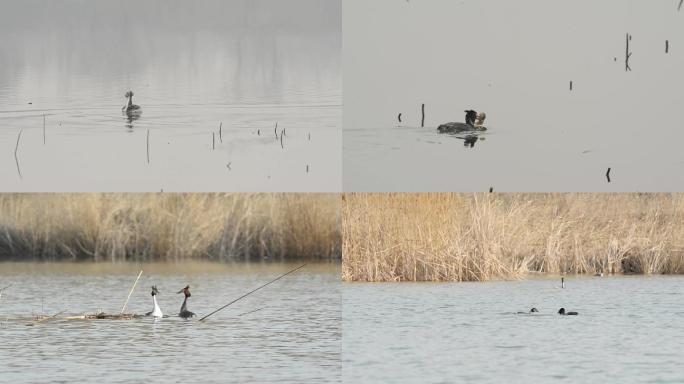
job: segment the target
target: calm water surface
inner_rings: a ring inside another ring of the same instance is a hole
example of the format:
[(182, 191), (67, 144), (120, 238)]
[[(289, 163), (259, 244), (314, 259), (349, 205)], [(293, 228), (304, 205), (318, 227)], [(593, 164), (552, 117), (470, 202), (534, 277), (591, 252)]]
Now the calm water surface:
[[(175, 0), (122, 0), (87, 2), (72, 0), (44, 0), (12, 1), (0, 0), (0, 164), (1, 190), (8, 191), (331, 191), (341, 189), (341, 149), (340, 0), (294, 0), (286, 3), (277, 0), (188, 2)], [(134, 90), (134, 103), (142, 106), (142, 115), (133, 119), (121, 113), (125, 91)], [(23, 129), (16, 154), (17, 137)]]
[[(677, 12), (678, 1), (608, 0), (598, 4), (594, 1), (526, 0), (511, 2), (496, 0), (471, 0), (379, 1), (349, 0), (343, 3), (344, 56), (344, 189), (348, 191), (485, 191), (492, 187), (497, 191), (667, 191), (684, 189), (684, 178), (681, 174), (684, 156), (678, 145), (684, 140), (684, 119), (679, 102), (684, 80), (680, 69), (684, 64), (684, 10)], [(487, 112), (487, 139), (465, 149), (463, 140), (436, 134), (437, 125), (453, 121), (463, 122), (466, 108)], [(626, 33), (631, 34), (631, 72), (624, 71)], [(425, 128), (421, 128), (421, 103), (426, 105)], [(608, 183), (604, 174), (611, 167), (612, 183)], [(669, 53), (665, 53), (665, 40), (669, 40)], [(402, 113), (403, 124), (396, 119)]]
[[(48, 266), (1, 264), (0, 287), (12, 284), (0, 297), (0, 332), (3, 352), (0, 361), (0, 381), (36, 383), (90, 381), (94, 378), (102, 382), (292, 382), (341, 382), (341, 298), (339, 288), (339, 270), (337, 266), (311, 265), (265, 288), (201, 322), (173, 317), (156, 320), (149, 318), (124, 321), (52, 320), (30, 327), (26, 325), (32, 314), (54, 314), (67, 308), (67, 314), (93, 313), (101, 309), (108, 313), (119, 313), (138, 271), (137, 266), (85, 265), (52, 265)], [(142, 313), (153, 310), (149, 287), (155, 283), (159, 289), (159, 304), (164, 314), (178, 314), (183, 297), (175, 293), (187, 284), (191, 286), (190, 310), (202, 316), (295, 267), (288, 265), (265, 265), (233, 266), (201, 264), (175, 266), (153, 265), (142, 266), (145, 272), (129, 302), (127, 312)]]
[[(571, 382), (681, 383), (684, 379), (684, 368), (681, 363), (681, 337), (684, 332), (684, 277), (620, 277), (566, 279), (566, 289), (561, 289), (558, 280), (458, 284), (344, 284), (343, 289), (343, 377), (345, 382), (438, 383)], [(562, 316), (555, 314), (560, 307), (579, 312), (579, 316)], [(533, 306), (541, 311), (538, 315), (516, 314), (517, 311), (528, 311)]]

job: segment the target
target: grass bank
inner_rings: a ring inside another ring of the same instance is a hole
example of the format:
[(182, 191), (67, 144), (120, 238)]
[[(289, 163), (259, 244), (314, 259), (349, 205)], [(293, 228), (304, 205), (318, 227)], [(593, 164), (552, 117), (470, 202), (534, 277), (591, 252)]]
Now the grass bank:
[(338, 260), (342, 256), (339, 223), (339, 194), (165, 194), (0, 194), (0, 260), (25, 261), (65, 261), (148, 262), (165, 261), (176, 262), (197, 260), (230, 261)]
[(569, 274), (619, 273), (674, 274), (684, 273), (684, 194), (429, 194), (345, 194), (342, 199), (343, 279), (347, 281), (479, 281), (521, 278), (530, 273)]

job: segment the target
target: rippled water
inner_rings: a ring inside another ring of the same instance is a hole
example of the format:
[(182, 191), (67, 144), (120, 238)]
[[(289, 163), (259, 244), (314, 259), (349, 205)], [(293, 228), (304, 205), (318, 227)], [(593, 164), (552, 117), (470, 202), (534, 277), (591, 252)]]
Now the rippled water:
[[(441, 383), (460, 382), (483, 383), (518, 382), (598, 382), (681, 383), (684, 379), (684, 369), (681, 364), (681, 336), (684, 331), (684, 277), (605, 277), (566, 279), (566, 289), (561, 289), (557, 280), (460, 284), (344, 284), (343, 289), (343, 378), (344, 382)], [(562, 316), (555, 314), (560, 307), (579, 312), (579, 316)], [(516, 314), (537, 307), (541, 312), (536, 315)]]
[[(2, 0), (0, 18), (0, 48), (0, 154), (0, 174), (3, 191), (337, 191), (341, 183), (341, 143), (340, 0), (295, 0), (287, 4), (275, 0), (237, 1), (204, 1), (198, 4), (175, 0), (85, 2), (73, 0), (31, 0), (19, 2)], [(134, 101), (143, 111), (139, 117), (128, 117), (121, 112), (127, 90), (135, 91)]]
[[(0, 381), (41, 383), (86, 381), (115, 382), (290, 382), (341, 382), (341, 317), (338, 267), (333, 265), (311, 265), (251, 295), (202, 322), (171, 317), (158, 320), (148, 318), (118, 321), (50, 320), (28, 327), (32, 314), (54, 314), (67, 308), (67, 314), (93, 313), (101, 309), (108, 313), (119, 313), (138, 271), (137, 266), (85, 265), (53, 265), (3, 264), (0, 270), (0, 288), (12, 284), (0, 297), (0, 336), (3, 345), (0, 363)], [(149, 287), (155, 283), (159, 289), (159, 305), (166, 315), (177, 314), (183, 298), (175, 293), (188, 283), (191, 287), (188, 309), (202, 316), (293, 268), (289, 265), (260, 265), (234, 266), (210, 264), (182, 265), (143, 265), (145, 272), (129, 302), (127, 312), (144, 313), (152, 309)]]
[[(684, 10), (677, 12), (677, 1), (637, 1), (607, 0), (600, 4), (587, 0), (569, 2), (537, 0), (509, 2), (497, 0), (468, 1), (436, 0), (417, 1), (349, 0), (343, 3), (344, 59), (344, 189), (348, 191), (467, 191), (553, 191), (664, 191), (684, 189), (684, 178), (679, 176), (684, 156), (678, 145), (683, 139), (684, 118), (677, 100), (684, 83), (680, 68), (684, 65)], [(463, 121), (466, 108), (486, 112), (488, 131), (485, 142), (477, 142), (474, 148), (464, 148), (463, 141), (437, 135), (436, 126), (450, 121)], [(630, 72), (625, 71), (626, 34), (631, 34)], [(421, 103), (426, 105), (425, 128), (421, 128)], [(605, 174), (610, 166), (612, 183), (608, 183)], [(665, 41), (669, 42), (669, 53), (665, 53)], [(401, 113), (403, 123), (398, 123), (397, 114)]]

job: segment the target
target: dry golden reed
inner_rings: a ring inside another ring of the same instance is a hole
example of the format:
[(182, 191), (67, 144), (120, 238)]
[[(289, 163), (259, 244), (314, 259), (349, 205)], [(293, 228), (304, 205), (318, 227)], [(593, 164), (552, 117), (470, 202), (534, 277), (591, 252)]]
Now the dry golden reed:
[(423, 194), (345, 194), (342, 198), (343, 280), (348, 281), (482, 281), (493, 279), (517, 279), (531, 273), (564, 274), (626, 273), (665, 274), (684, 273), (684, 194), (481, 194), (427, 193)]
[(204, 260), (225, 261), (247, 261), (307, 259), (314, 260), (332, 260), (341, 258), (339, 221), (339, 194), (240, 194), (0, 194), (0, 260), (52, 261), (59, 260), (90, 261), (174, 261)]

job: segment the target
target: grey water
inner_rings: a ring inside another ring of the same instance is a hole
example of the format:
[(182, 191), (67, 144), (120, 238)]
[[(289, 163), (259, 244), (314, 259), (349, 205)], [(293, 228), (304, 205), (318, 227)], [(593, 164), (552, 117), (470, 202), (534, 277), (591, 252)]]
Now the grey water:
[[(684, 368), (681, 364), (681, 336), (684, 331), (684, 277), (605, 277), (601, 278), (566, 278), (566, 288), (561, 290), (560, 279), (549, 279), (509, 282), (445, 284), (345, 284), (342, 289), (343, 305), (343, 381), (357, 383), (387, 382), (398, 383), (483, 383), (592, 382), (681, 383), (684, 379)], [(556, 313), (561, 307), (578, 312), (579, 316), (561, 316)], [(534, 306), (541, 312), (534, 315), (516, 313), (529, 311)]]
[[(151, 265), (73, 264), (21, 264), (0, 264), (0, 288), (12, 284), (0, 297), (0, 338), (2, 342), (2, 357), (0, 361), (0, 381), (23, 383), (74, 382), (96, 380), (108, 383), (139, 382), (221, 382), (297, 383), (308, 382), (332, 383), (341, 382), (341, 301), (338, 265), (311, 264), (236, 303), (201, 322), (196, 318), (187, 321), (177, 317), (183, 298), (177, 291), (189, 284), (192, 295), (188, 301), (188, 309), (203, 316), (295, 267), (291, 265), (264, 264), (238, 265), (205, 264)], [(62, 320), (63, 316), (98, 312), (119, 313), (140, 269), (144, 270), (125, 312), (141, 314), (152, 310), (151, 285), (159, 288), (158, 302), (163, 312), (171, 317), (159, 319), (146, 318), (130, 320)], [(53, 315), (64, 310), (64, 314), (31, 326), (26, 325), (34, 322), (32, 315), (45, 314)]]
[[(251, 0), (206, 1), (128, 0), (98, 1), (61, 0), (0, 1), (0, 174), (2, 191), (263, 191), (339, 191), (341, 187), (341, 6), (339, 0)], [(133, 102), (142, 107), (142, 115), (132, 117), (122, 113), (127, 90), (134, 91)]]
[[(577, 192), (668, 191), (684, 189), (682, 140), (684, 123), (679, 96), (684, 85), (684, 10), (677, 11), (679, 1), (610, 0), (597, 3), (592, 1), (526, 0), (511, 2), (495, 0), (469, 0), (379, 1), (348, 0), (343, 3), (343, 47), (344, 97), (343, 170), (345, 191), (487, 191), (490, 187), (503, 192)], [(457, 137), (436, 134), (437, 125), (453, 121), (463, 122), (466, 108), (486, 112), (488, 132), (472, 146)], [(630, 71), (625, 70), (627, 33), (630, 37)], [(425, 126), (421, 128), (421, 104), (426, 104)], [(611, 167), (611, 182), (604, 176)]]

